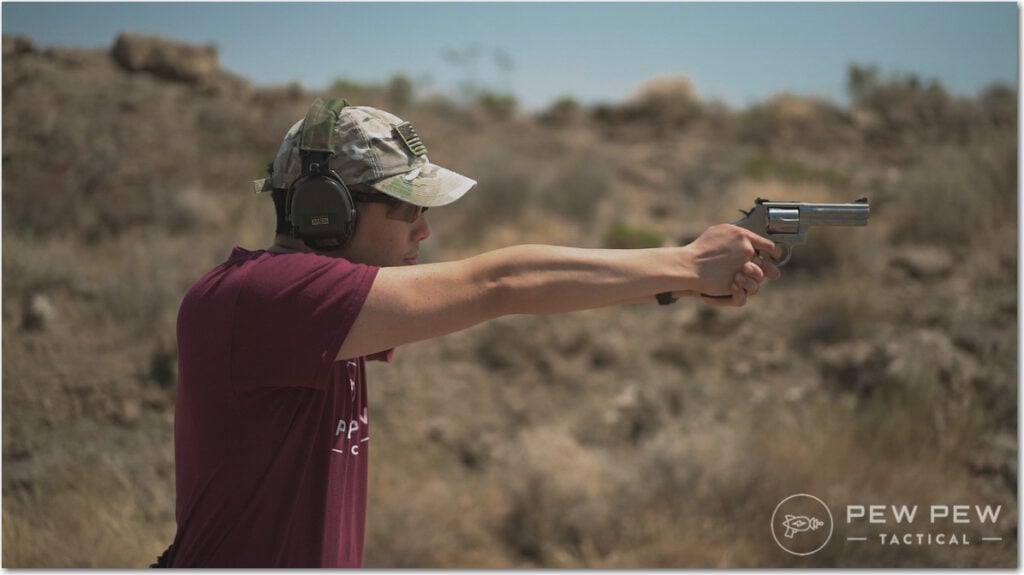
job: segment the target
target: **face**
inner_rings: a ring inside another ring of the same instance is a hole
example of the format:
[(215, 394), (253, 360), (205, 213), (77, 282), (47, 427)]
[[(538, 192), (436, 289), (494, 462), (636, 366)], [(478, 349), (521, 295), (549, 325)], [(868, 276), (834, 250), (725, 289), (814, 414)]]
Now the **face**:
[(389, 204), (379, 203), (360, 203), (356, 204), (359, 212), (359, 219), (353, 239), (337, 254), (353, 262), (386, 267), (418, 264), (419, 244), (431, 235), (431, 230), (426, 214), (422, 214), (412, 223), (387, 216), (394, 212)]

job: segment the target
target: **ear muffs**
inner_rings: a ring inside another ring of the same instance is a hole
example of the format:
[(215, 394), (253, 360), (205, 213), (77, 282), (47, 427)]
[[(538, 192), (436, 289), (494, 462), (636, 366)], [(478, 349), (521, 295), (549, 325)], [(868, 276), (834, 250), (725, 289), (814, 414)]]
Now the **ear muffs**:
[(291, 235), (302, 240), (308, 246), (317, 251), (332, 251), (342, 248), (354, 235), (357, 222), (357, 212), (351, 194), (340, 177), (328, 167), (330, 158), (334, 153), (333, 132), (339, 113), (347, 104), (346, 100), (316, 98), (303, 123), (299, 152), (302, 164), (302, 175), (290, 185), (286, 201), (286, 217), (291, 227)]

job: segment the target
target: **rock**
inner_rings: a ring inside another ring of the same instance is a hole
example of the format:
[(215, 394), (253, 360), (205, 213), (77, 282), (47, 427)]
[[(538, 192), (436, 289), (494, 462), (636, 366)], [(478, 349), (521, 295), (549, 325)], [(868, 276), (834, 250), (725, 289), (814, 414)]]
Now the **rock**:
[(133, 398), (123, 398), (114, 408), (113, 418), (116, 423), (126, 426), (132, 426), (136, 424), (140, 421), (142, 414), (142, 407), (139, 401)]
[(57, 310), (47, 295), (37, 293), (32, 295), (26, 304), (23, 311), (23, 321), (22, 326), (25, 331), (41, 331), (46, 329), (57, 319)]
[(190, 83), (198, 83), (214, 74), (219, 68), (218, 51), (214, 45), (197, 46), (161, 38), (144, 36), (130, 33), (122, 33), (118, 37), (112, 49), (111, 55), (118, 64), (127, 70), (134, 72), (144, 71), (165, 79)]
[(926, 246), (906, 247), (894, 256), (891, 261), (892, 266), (905, 271), (917, 279), (928, 279), (945, 277), (951, 270), (954, 264), (954, 260), (947, 250)]

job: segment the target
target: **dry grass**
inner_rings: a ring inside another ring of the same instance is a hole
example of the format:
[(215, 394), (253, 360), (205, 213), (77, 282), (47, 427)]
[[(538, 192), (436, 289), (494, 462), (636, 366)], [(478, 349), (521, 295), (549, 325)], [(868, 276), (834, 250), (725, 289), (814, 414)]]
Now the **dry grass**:
[(897, 197), (893, 212), (894, 240), (903, 243), (940, 244), (961, 253), (995, 243), (992, 233), (1016, 222), (1018, 185), (1017, 176), (1018, 147), (1015, 138), (1001, 136), (964, 149), (960, 147), (941, 147), (928, 154), (919, 166), (909, 175), (906, 189)]

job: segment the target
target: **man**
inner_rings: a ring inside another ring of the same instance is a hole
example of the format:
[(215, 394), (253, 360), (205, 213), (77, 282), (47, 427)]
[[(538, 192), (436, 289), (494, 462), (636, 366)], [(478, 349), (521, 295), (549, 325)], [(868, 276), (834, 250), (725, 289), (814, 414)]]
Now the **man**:
[[(236, 246), (228, 260), (198, 281), (185, 296), (178, 317), (179, 377), (175, 427), (178, 531), (165, 560), (172, 567), (346, 567), (362, 565), (369, 436), (365, 360), (388, 359), (399, 345), (446, 335), (503, 315), (560, 313), (630, 303), (711, 294), (704, 300), (711, 305), (742, 305), (764, 279), (778, 279), (779, 269), (757, 256), (757, 249), (779, 256), (772, 242), (733, 225), (712, 226), (689, 246), (640, 250), (598, 250), (532, 245), (504, 248), (459, 261), (418, 265), (419, 245), (432, 234), (425, 210), (454, 202), (474, 186), (475, 181), (430, 163), (424, 146), (410, 125), (384, 111), (317, 100), (307, 117), (289, 130), (272, 165), (272, 177), (258, 183), (261, 190), (272, 191), (279, 221), (273, 246), (253, 252)], [(312, 227), (301, 228), (300, 197), (308, 180), (317, 191), (336, 190), (341, 206), (307, 218)], [(344, 231), (333, 251), (316, 250), (315, 226), (330, 223), (354, 199), (353, 230)]]

